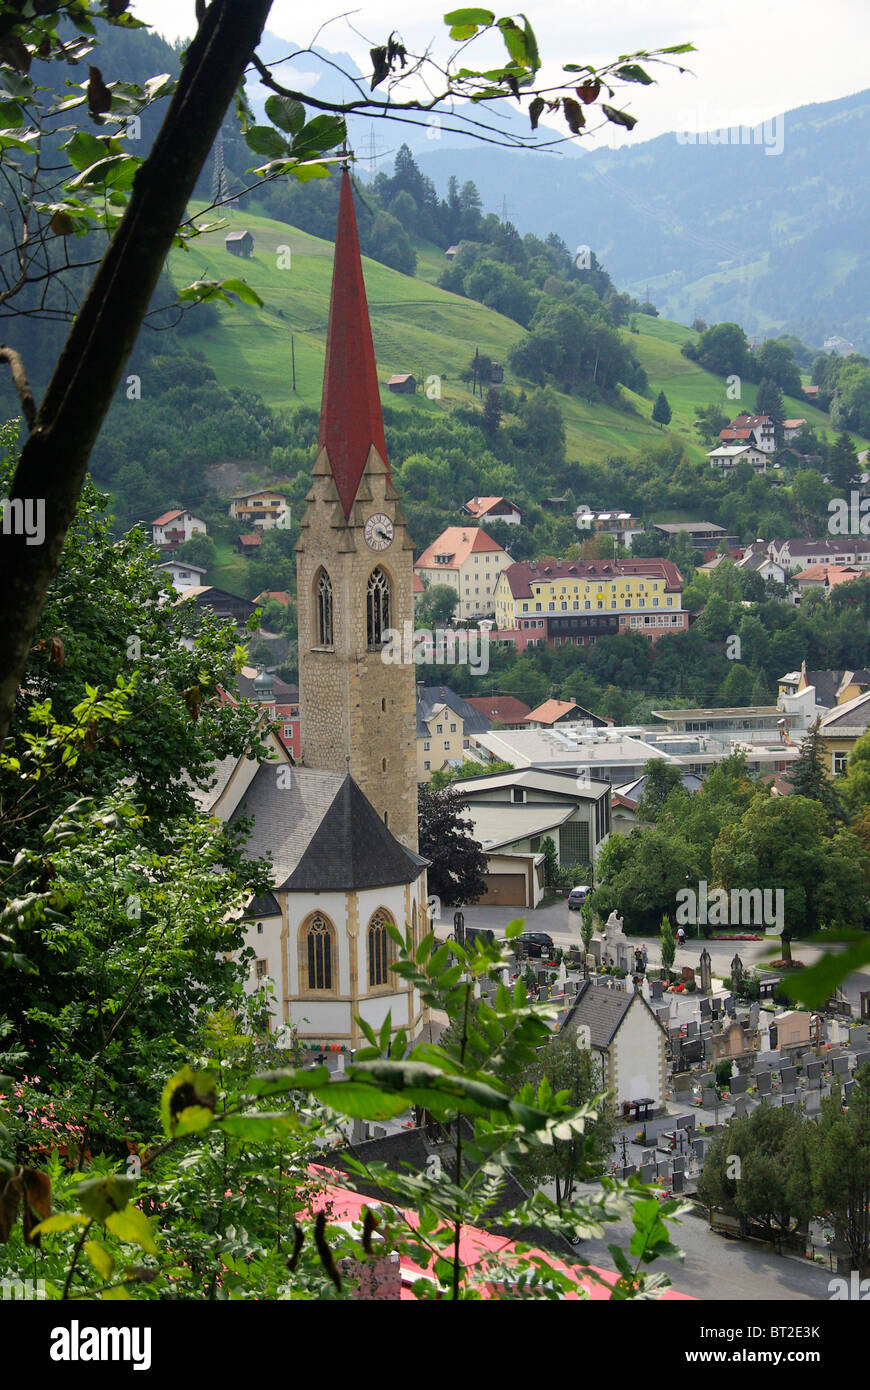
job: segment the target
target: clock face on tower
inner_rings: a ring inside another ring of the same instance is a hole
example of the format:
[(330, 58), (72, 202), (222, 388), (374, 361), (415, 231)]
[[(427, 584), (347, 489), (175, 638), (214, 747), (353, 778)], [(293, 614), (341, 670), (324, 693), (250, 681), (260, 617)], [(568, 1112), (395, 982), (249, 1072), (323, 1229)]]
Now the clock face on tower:
[(369, 517), (365, 523), (364, 534), (366, 542), (370, 548), (376, 551), (386, 550), (392, 542), (394, 535), (394, 526), (392, 521), (386, 514), (378, 513)]

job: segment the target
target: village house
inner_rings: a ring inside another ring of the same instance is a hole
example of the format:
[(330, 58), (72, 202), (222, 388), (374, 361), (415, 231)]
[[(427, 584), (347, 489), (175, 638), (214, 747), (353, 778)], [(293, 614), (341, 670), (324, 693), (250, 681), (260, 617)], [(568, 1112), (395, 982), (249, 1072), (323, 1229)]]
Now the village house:
[(707, 453), (711, 467), (718, 467), (726, 475), (740, 464), (749, 464), (757, 474), (763, 474), (767, 472), (768, 453), (757, 446), (758, 445), (748, 443), (724, 444)]
[(427, 687), (418, 683), (416, 714), (417, 774), (419, 782), (428, 782), (433, 771), (460, 765), (464, 759), (471, 735), (488, 731), (491, 725), (487, 717), (448, 687), (442, 686)]
[(237, 678), (237, 688), (238, 698), (254, 702), (261, 706), (277, 729), (282, 741), (296, 763), (301, 758), (301, 728), (298, 685), (288, 684), (275, 674), (267, 673), (261, 665), (258, 669), (247, 665), (242, 667)]
[(522, 520), (522, 514), (518, 507), (506, 498), (498, 496), (476, 497), (471, 499), (460, 508), (460, 512), (478, 522), (501, 521), (509, 525), (520, 525)]
[(723, 445), (751, 445), (765, 454), (772, 454), (776, 450), (775, 423), (769, 415), (750, 415), (743, 411), (727, 427), (720, 431), (719, 437)]
[(496, 583), (502, 570), (512, 563), (512, 557), (479, 526), (470, 525), (463, 527), (448, 527), (419, 557), (413, 569), (425, 586), (448, 585), (455, 589), (459, 602), (454, 616), (459, 619), (479, 618), (493, 614)]
[(580, 1033), (577, 1044), (590, 1048), (599, 1058), (601, 1089), (610, 1091), (617, 1106), (625, 1112), (633, 1102), (648, 1100), (650, 1110), (663, 1110), (666, 1102), (667, 1059), (667, 1033), (640, 991), (611, 989), (587, 979), (582, 982), (575, 1002), (562, 1027)]
[(493, 726), (508, 728), (523, 727), (531, 711), (528, 705), (514, 696), (494, 694), (485, 696), (467, 695), (465, 701), (487, 717)]
[(790, 418), (784, 420), (782, 425), (783, 433), (783, 440), (787, 444), (793, 441), (807, 425), (806, 419), (802, 418)]
[(684, 534), (692, 546), (704, 550), (714, 550), (723, 541), (728, 545), (738, 546), (739, 537), (727, 535), (724, 527), (704, 521), (694, 521), (690, 522), (666, 523), (655, 523), (652, 529), (669, 541), (673, 541)]
[(248, 230), (240, 230), (228, 233), (225, 239), (225, 249), (235, 256), (246, 258), (254, 257), (254, 239), (252, 233)]
[(834, 588), (862, 577), (864, 571), (843, 566), (828, 564), (818, 564), (796, 574), (791, 578), (792, 592), (790, 596), (794, 604), (798, 607), (803, 596), (810, 591), (822, 590), (826, 595)]
[(486, 892), (480, 903), (534, 907), (541, 900), (543, 884), (538, 868), (543, 859), (542, 843), (547, 836), (553, 840), (560, 865), (592, 865), (610, 834), (610, 787), (606, 782), (590, 778), (581, 782), (569, 773), (526, 768), (515, 771), (487, 774), (454, 782), (466, 805), (462, 815), (471, 822), (473, 836), (481, 845), (487, 857)]
[(290, 521), (290, 510), (286, 500), (282, 494), (268, 489), (236, 493), (230, 500), (229, 516), (234, 520), (248, 526), (253, 530), (266, 530), (289, 527)]
[(207, 529), (205, 521), (184, 509), (173, 509), (162, 514), (150, 523), (152, 544), (162, 550), (174, 550), (197, 534), (206, 535)]
[(634, 535), (641, 532), (642, 528), (629, 512), (618, 510), (596, 511), (581, 503), (575, 510), (575, 520), (578, 531), (583, 533), (578, 539), (586, 539), (586, 532), (590, 535), (607, 534), (626, 548), (630, 548)]
[(174, 587), (178, 592), (182, 592), (192, 587), (202, 586), (203, 578), (207, 572), (205, 568), (181, 561), (175, 560), (161, 563), (155, 569), (170, 579)]
[(870, 567), (870, 537), (844, 536), (820, 540), (796, 538), (774, 539), (768, 544), (768, 555), (789, 574), (804, 570), (814, 565), (821, 564), (853, 567), (857, 568)]
[(819, 737), (825, 750), (827, 772), (832, 776), (840, 775), (845, 771), (849, 756), (857, 740), (870, 730), (870, 692), (866, 692), (850, 700), (837, 705), (821, 718), (818, 728)]
[(416, 379), (411, 373), (402, 373), (390, 376), (386, 383), (388, 390), (395, 394), (413, 394), (416, 390)]
[(510, 565), (500, 573), (495, 589), (495, 620), (494, 641), (511, 642), (519, 652), (530, 646), (592, 645), (600, 637), (634, 630), (654, 641), (664, 632), (685, 631), (689, 624), (689, 614), (681, 608), (682, 577), (676, 565), (661, 558), (589, 562), (544, 558)]
[(529, 713), (523, 725), (528, 728), (550, 728), (563, 723), (577, 723), (592, 727), (606, 727), (612, 722), (594, 714), (573, 702), (551, 698), (544, 702)]

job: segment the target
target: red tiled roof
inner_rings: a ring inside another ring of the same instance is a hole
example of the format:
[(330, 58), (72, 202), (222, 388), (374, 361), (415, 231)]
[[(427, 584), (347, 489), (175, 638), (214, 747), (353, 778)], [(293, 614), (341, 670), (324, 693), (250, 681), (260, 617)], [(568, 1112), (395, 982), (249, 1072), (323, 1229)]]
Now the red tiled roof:
[(551, 724), (563, 717), (571, 711), (579, 709), (575, 702), (549, 699), (530, 712), (527, 718), (527, 723), (533, 722)]
[(169, 522), (185, 515), (184, 509), (177, 509), (168, 511), (157, 518), (152, 522), (152, 526), (160, 526), (168, 524)]
[(557, 561), (554, 557), (544, 557), (534, 562), (516, 562), (504, 570), (513, 598), (532, 596), (531, 583), (537, 581), (550, 583), (564, 578), (593, 582), (609, 582), (625, 577), (663, 578), (666, 582), (666, 591), (681, 592), (682, 576), (678, 568), (672, 561), (656, 558), (610, 562)]
[(476, 709), (498, 723), (509, 725), (524, 722), (530, 713), (530, 707), (515, 697), (508, 695), (493, 695), (491, 696), (467, 696), (463, 698)]
[(372, 445), (389, 469), (372, 339), (349, 173), (342, 171), (327, 340), (318, 449), (325, 448), (345, 516), (349, 515)]
[[(416, 568), (459, 568), (471, 553), (494, 552), (501, 552), (503, 548), (483, 530), (475, 525), (465, 527), (449, 527), (424, 551), (416, 562)], [(447, 565), (435, 565), (435, 555), (451, 555), (451, 562)]]
[(239, 536), (239, 542), (246, 546), (258, 546), (262, 544), (262, 537), (260, 533), (255, 532), (253, 533), (244, 533)]
[[(377, 1203), (370, 1197), (350, 1191), (329, 1180), (340, 1176), (334, 1171), (311, 1164), (309, 1171), (323, 1180), (321, 1189), (312, 1198), (312, 1210), (327, 1209), (329, 1222), (363, 1222), (364, 1209), (379, 1205), (391, 1207), (391, 1203)], [(546, 1250), (531, 1248), (525, 1254), (575, 1279), (578, 1291), (563, 1295), (566, 1300), (588, 1299), (595, 1301), (609, 1301), (618, 1278), (616, 1271), (587, 1266), (593, 1278), (583, 1268), (568, 1265)], [(508, 1265), (516, 1250), (516, 1242), (469, 1225), (461, 1225), (459, 1240), (459, 1258), (465, 1270), (471, 1270), (489, 1256), (496, 1256)], [(416, 1263), (406, 1253), (399, 1256), (402, 1275), (401, 1301), (415, 1301), (411, 1285), (414, 1278), (430, 1276), (436, 1257), (434, 1253), (426, 1269)], [(663, 1301), (692, 1301), (693, 1296), (666, 1288), (659, 1296)], [(415, 1230), (419, 1223), (416, 1212), (408, 1210), (403, 1213), (407, 1225)], [(483, 1297), (498, 1298), (498, 1290), (483, 1283), (478, 1286)]]

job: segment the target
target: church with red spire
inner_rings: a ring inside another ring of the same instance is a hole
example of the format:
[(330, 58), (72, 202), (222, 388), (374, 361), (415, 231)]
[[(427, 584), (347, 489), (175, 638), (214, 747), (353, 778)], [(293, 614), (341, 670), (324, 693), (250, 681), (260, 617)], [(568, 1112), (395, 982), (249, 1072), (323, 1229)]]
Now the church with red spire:
[(255, 952), (250, 988), (272, 984), (273, 1030), (280, 1042), (291, 1030), (303, 1044), (318, 1050), (354, 1048), (362, 1042), (357, 1015), (378, 1030), (387, 1016), (412, 1039), (421, 1031), (426, 1012), (418, 993), (388, 969), (395, 950), (387, 929), (390, 923), (419, 941), (430, 928), (425, 862), (417, 853), (416, 691), (414, 665), (383, 660), (389, 635), (413, 620), (413, 551), (389, 467), (350, 176), (342, 171), (318, 448), (297, 550), (298, 636), (302, 763), (294, 767), (279, 738), (269, 735), (276, 761), (259, 764), (244, 755), (216, 768), (217, 784), (202, 798), (203, 810), (231, 822), (247, 816), (254, 822), (245, 853), (271, 857), (273, 887), (246, 909), (247, 945)]

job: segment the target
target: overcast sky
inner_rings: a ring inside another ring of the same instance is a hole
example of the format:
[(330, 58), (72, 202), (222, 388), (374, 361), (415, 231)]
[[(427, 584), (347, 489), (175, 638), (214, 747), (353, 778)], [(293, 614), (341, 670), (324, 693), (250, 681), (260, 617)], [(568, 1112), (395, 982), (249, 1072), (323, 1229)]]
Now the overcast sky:
[[(608, 138), (635, 143), (666, 131), (699, 130), (743, 123), (751, 125), (786, 110), (815, 101), (832, 100), (867, 88), (866, 53), (870, 36), (870, 6), (862, 0), (702, 0), (617, 0), (616, 9), (606, 0), (594, 4), (557, 0), (526, 0), (523, 7), (535, 29), (549, 80), (558, 79), (561, 62), (600, 63), (631, 51), (689, 41), (699, 50), (685, 59), (694, 75), (659, 70), (656, 88), (630, 87), (620, 101), (640, 119), (632, 136), (611, 128)], [(368, 42), (383, 42), (394, 28), (414, 51), (431, 42), (442, 57), (450, 49), (441, 17), (448, 5), (409, 4), (407, 20), (394, 0), (367, 0), (346, 19), (335, 19), (320, 32), (319, 45), (351, 54), (364, 72), (369, 71)], [(343, 8), (332, 0), (275, 0), (268, 25), (272, 32), (300, 47), (310, 43), (319, 27)], [(169, 39), (192, 32), (194, 0), (132, 0), (131, 11)], [(513, 13), (503, 5), (495, 13)]]

